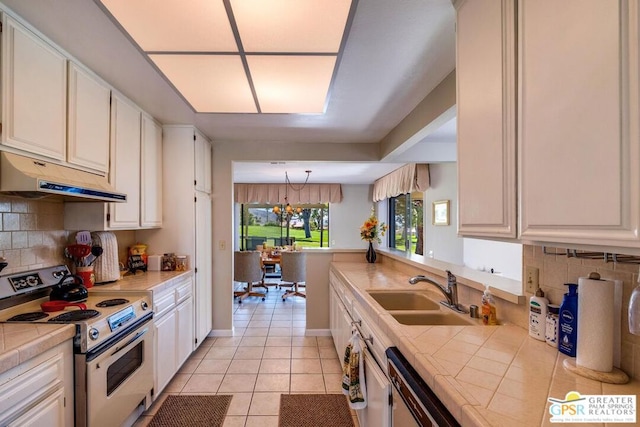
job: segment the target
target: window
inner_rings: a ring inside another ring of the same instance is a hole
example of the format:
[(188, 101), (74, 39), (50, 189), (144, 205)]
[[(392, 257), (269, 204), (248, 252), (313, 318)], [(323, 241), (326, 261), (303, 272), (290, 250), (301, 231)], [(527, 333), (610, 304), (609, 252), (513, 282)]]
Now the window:
[[(242, 204), (241, 208), (240, 229), (240, 242), (241, 250), (255, 250), (257, 245), (262, 245), (266, 242), (269, 246), (281, 246), (294, 244), (304, 247), (329, 247), (329, 204), (298, 205), (294, 206), (300, 208), (300, 212), (290, 216), (273, 213), (273, 205)], [(285, 206), (280, 206), (282, 212)]]
[(402, 251), (423, 255), (423, 193), (417, 193), (405, 194), (395, 197), (390, 198), (388, 206), (389, 208), (389, 247)]

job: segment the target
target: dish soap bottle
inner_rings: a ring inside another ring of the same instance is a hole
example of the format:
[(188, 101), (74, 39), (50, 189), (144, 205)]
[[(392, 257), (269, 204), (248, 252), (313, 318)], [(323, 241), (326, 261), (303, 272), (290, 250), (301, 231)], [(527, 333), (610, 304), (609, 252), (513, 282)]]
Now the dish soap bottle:
[(547, 307), (549, 303), (548, 299), (544, 297), (544, 293), (541, 288), (538, 287), (535, 293), (535, 296), (530, 297), (529, 308), (529, 335), (541, 341), (545, 341)]
[(489, 290), (488, 286), (486, 286), (482, 298), (482, 306), (481, 310), (482, 314), (482, 321), (484, 325), (496, 325), (497, 323), (495, 302)]
[(577, 323), (578, 303), (577, 284), (564, 284), (569, 287), (569, 292), (564, 294), (564, 298), (560, 307), (559, 320), (559, 327), (558, 348), (560, 352), (572, 357), (576, 357), (577, 331)]

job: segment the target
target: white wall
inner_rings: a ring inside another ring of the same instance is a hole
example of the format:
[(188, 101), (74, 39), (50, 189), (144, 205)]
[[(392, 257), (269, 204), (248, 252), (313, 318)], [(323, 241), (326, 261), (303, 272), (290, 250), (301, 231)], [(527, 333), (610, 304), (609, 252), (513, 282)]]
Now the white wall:
[[(430, 187), (425, 193), (425, 202), (424, 206), (425, 214), (425, 239), (424, 256), (428, 258), (433, 250), (433, 258), (439, 260), (459, 265), (463, 265), (463, 239), (457, 236), (457, 163), (452, 163), (430, 164)], [(450, 226), (432, 226), (432, 201), (450, 200)]]
[(346, 249), (361, 248), (367, 248), (367, 243), (361, 239), (359, 230), (364, 221), (371, 215), (372, 201), (372, 185), (343, 185), (342, 186), (343, 201), (339, 204), (330, 204), (329, 238), (332, 248)]
[(464, 249), (464, 265), (477, 270), (489, 271), (493, 268), (495, 273), (498, 273), (505, 277), (517, 280), (522, 280), (522, 244), (466, 238), (463, 241)]

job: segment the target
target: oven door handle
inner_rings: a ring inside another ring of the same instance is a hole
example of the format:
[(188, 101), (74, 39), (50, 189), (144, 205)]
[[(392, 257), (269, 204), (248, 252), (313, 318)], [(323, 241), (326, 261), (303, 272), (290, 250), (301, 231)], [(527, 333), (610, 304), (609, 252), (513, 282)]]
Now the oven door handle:
[(122, 350), (124, 349), (133, 343), (138, 340), (148, 332), (149, 328), (145, 328), (145, 329), (139, 332), (133, 337), (123, 345), (116, 348), (116, 350), (110, 356), (114, 356)]

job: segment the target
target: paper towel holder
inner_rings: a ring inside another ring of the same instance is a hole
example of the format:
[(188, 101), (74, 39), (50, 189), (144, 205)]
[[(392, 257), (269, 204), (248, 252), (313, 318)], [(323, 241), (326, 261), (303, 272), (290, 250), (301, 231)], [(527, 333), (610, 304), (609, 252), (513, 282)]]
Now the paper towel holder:
[[(594, 380), (612, 384), (625, 384), (630, 381), (628, 375), (620, 369), (613, 366), (611, 371), (605, 372), (592, 369), (577, 364), (577, 359), (565, 359), (563, 362), (563, 367), (568, 371), (583, 377)], [(596, 272), (592, 272), (588, 274), (588, 279), (597, 281), (602, 280), (600, 274)]]

